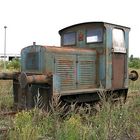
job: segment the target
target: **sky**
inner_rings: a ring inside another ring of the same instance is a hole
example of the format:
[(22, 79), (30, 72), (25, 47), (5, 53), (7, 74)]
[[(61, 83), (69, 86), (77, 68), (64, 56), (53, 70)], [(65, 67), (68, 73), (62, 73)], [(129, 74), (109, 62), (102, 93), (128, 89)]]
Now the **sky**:
[(14, 54), (20, 54), (21, 49), (27, 46), (32, 45), (33, 41), (40, 45), (51, 45), (60, 46), (60, 37), (58, 31), (63, 28), (71, 25), (84, 22), (99, 21), (107, 22), (121, 25), (126, 26), (131, 28), (129, 39), (129, 55), (133, 55), (135, 57), (140, 57), (139, 35), (140, 31), (140, 20), (138, 15), (140, 14), (139, 1), (137, 0), (80, 0), (0, 0), (0, 54), (4, 52), (4, 32), (5, 34), (4, 26), (7, 26), (6, 33), (6, 52)]

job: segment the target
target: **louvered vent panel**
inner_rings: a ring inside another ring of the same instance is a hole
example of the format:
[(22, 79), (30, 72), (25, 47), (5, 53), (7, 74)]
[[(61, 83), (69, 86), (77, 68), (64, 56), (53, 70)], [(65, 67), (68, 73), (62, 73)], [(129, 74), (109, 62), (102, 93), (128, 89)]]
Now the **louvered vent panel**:
[(78, 88), (88, 88), (95, 87), (96, 79), (96, 74), (95, 76), (96, 71), (95, 58), (95, 56), (81, 55), (82, 56), (78, 56)]
[(61, 84), (61, 90), (76, 89), (76, 74), (75, 70), (76, 66), (76, 56), (72, 55), (67, 55), (59, 56), (61, 55), (57, 56), (56, 57), (56, 72), (60, 77), (60, 82), (61, 80), (60, 86)]

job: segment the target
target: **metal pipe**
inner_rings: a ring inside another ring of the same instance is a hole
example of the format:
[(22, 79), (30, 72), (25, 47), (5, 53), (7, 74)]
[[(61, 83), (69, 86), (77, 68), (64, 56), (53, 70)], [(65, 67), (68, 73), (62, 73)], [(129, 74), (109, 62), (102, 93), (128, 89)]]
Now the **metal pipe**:
[(50, 84), (51, 82), (51, 76), (43, 75), (29, 75), (29, 76), (25, 73), (24, 72), (20, 74), (22, 75), (19, 76), (19, 82), (22, 88), (24, 88), (29, 84), (41, 84), (46, 83)]
[(38, 83), (48, 83), (50, 79), (51, 78), (47, 78), (49, 77), (45, 75), (34, 75), (30, 76), (27, 76), (27, 80), (26, 78), (28, 84), (36, 83), (40, 84)]
[(3, 80), (12, 80), (14, 76), (14, 73), (0, 73), (0, 79)]
[(7, 73), (3, 72), (1, 73), (0, 74), (0, 80), (8, 80), (19, 79), (17, 78), (19, 74), (19, 72), (8, 73), (7, 71)]
[(4, 71), (6, 71), (6, 32), (7, 26), (4, 26), (5, 31), (4, 42)]

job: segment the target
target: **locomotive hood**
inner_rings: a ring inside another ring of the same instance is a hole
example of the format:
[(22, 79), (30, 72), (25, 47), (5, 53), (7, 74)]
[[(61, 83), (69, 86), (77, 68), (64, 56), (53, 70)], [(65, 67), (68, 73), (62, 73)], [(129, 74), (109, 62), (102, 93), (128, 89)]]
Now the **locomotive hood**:
[(54, 46), (49, 46), (35, 45), (30, 45), (32, 46), (28, 46), (24, 48), (21, 50), (21, 55), (23, 51), (24, 52), (28, 52), (26, 51), (32, 52), (36, 52), (40, 50), (45, 51), (51, 53), (61, 53), (76, 54), (74, 53), (81, 54), (86, 54), (84, 53), (92, 54), (96, 52), (96, 50), (88, 48), (76, 48), (68, 47)]

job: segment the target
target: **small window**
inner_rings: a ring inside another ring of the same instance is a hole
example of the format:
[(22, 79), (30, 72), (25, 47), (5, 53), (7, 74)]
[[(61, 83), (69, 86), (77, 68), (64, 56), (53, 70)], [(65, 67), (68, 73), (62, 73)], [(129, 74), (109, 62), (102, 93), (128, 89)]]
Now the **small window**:
[(87, 31), (87, 35), (86, 39), (87, 43), (91, 43), (102, 42), (103, 40), (103, 32), (102, 28), (97, 28), (95, 29), (88, 29)]
[(125, 43), (124, 38), (124, 34), (123, 30), (119, 29), (113, 29), (113, 46), (114, 52), (117, 52), (126, 53)]
[(72, 33), (68, 33), (64, 34), (63, 39), (63, 45), (75, 45), (76, 43), (76, 33), (74, 32), (70, 32)]

